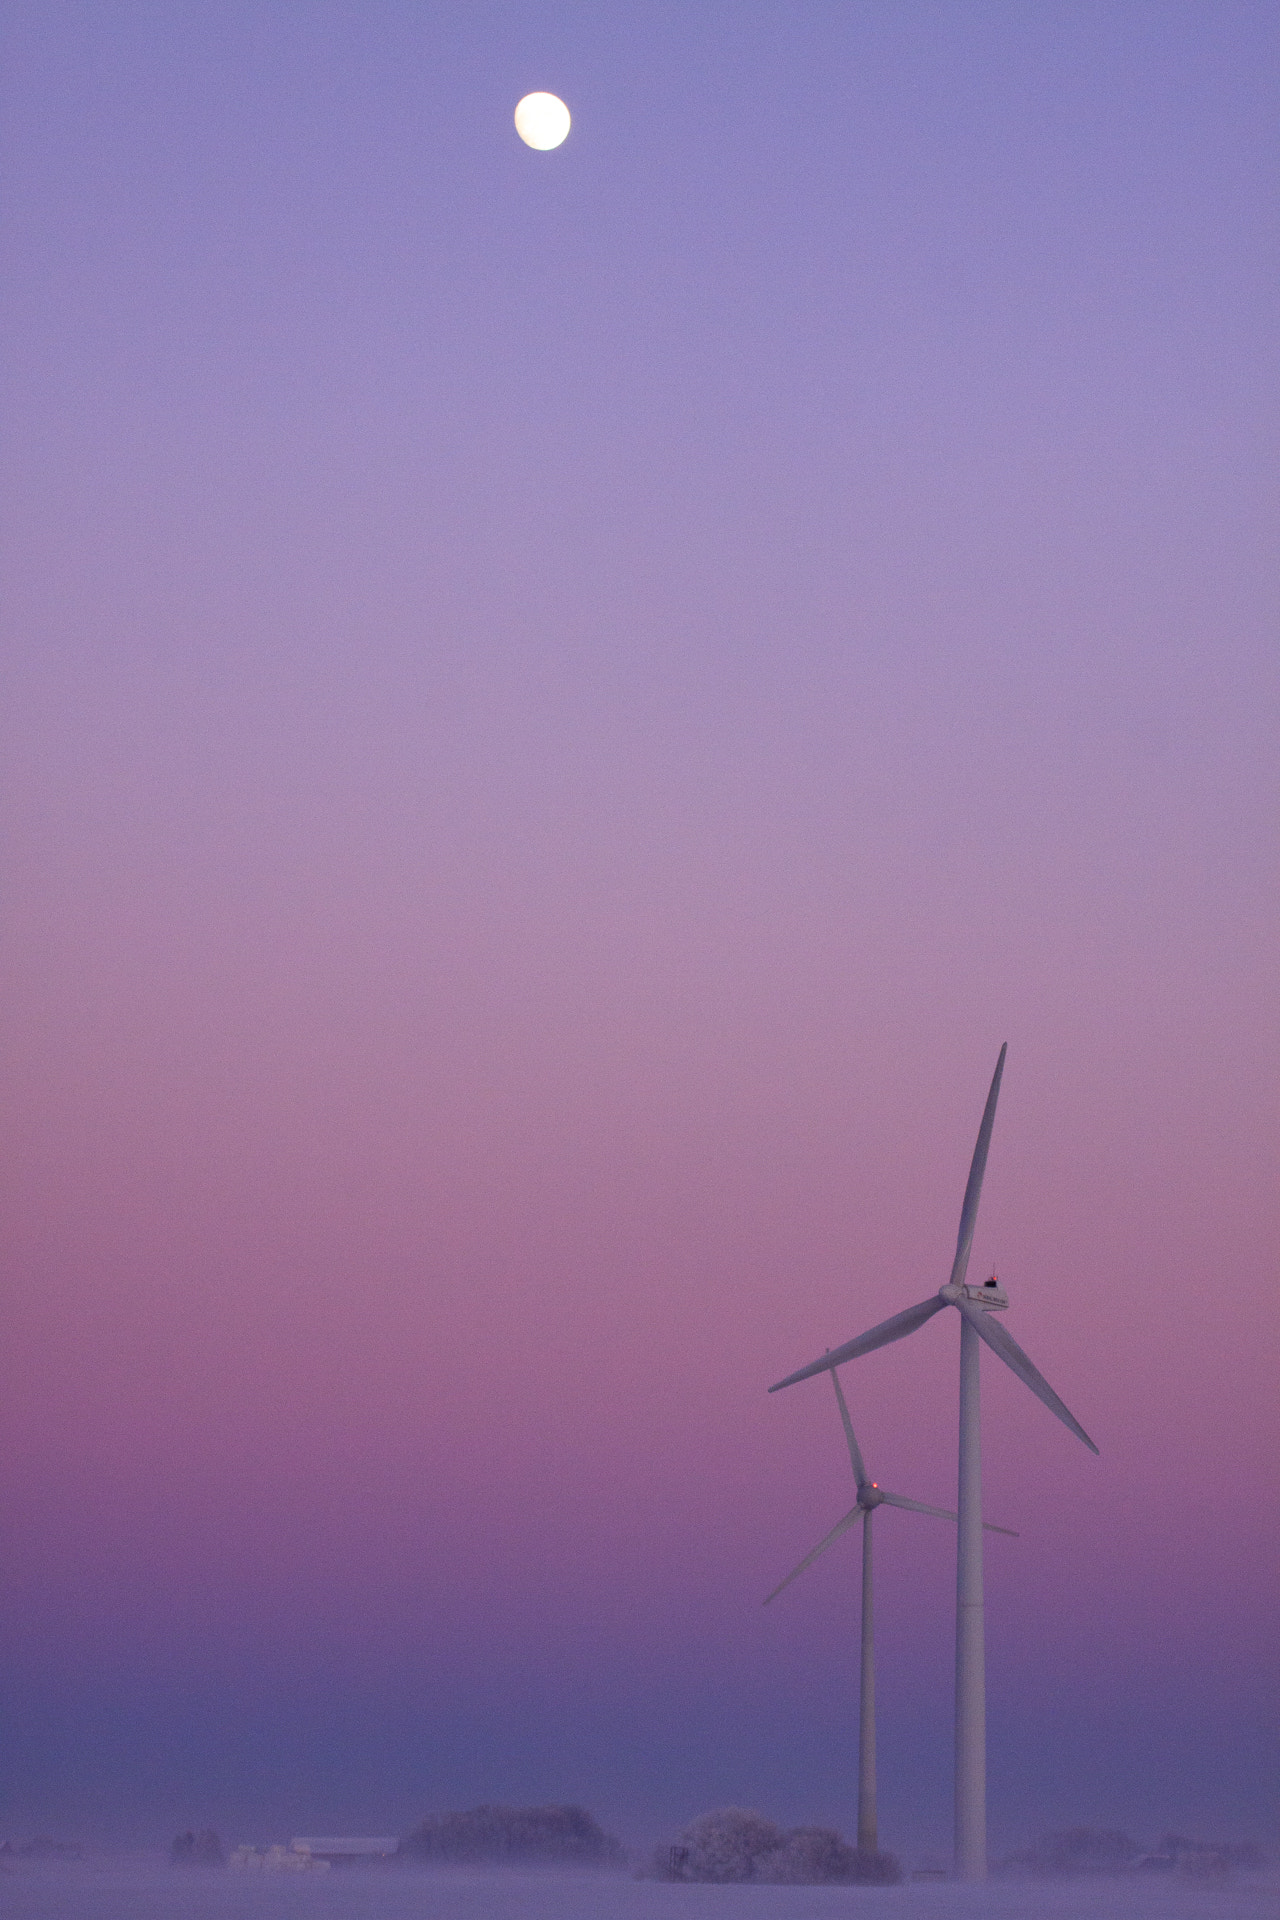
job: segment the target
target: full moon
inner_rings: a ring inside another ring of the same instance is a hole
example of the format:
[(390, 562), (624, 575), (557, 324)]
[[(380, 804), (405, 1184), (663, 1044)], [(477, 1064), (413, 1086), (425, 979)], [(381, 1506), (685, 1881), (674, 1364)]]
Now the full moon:
[(522, 98), (516, 107), (514, 117), (516, 129), (521, 139), (531, 148), (544, 151), (556, 148), (565, 140), (570, 128), (570, 114), (564, 103), (555, 95), (544, 92), (534, 92)]

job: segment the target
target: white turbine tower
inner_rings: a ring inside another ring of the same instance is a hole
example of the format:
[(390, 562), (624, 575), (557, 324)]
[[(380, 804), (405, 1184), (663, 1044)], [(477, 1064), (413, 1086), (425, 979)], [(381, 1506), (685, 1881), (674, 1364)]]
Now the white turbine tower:
[(980, 1342), (985, 1342), (1056, 1416), (1096, 1455), (1097, 1447), (1015, 1341), (990, 1315), (1009, 1306), (994, 1276), (982, 1286), (966, 1285), (966, 1274), (1007, 1047), (1002, 1045), (982, 1118), (963, 1201), (957, 1245), (949, 1282), (930, 1298), (894, 1316), (775, 1384), (771, 1393), (909, 1335), (946, 1306), (955, 1306), (961, 1317), (958, 1505), (955, 1737), (955, 1864), (958, 1875), (976, 1881), (986, 1877), (986, 1767), (979, 1379)]
[[(869, 1479), (836, 1369), (832, 1367), (831, 1376), (844, 1428), (857, 1492), (856, 1504), (763, 1602), (766, 1606), (848, 1530), (862, 1521), (861, 1645), (857, 1844), (860, 1850), (878, 1851), (872, 1531), (874, 1508), (884, 1504), (956, 1521), (957, 1513), (932, 1507), (887, 1491)], [(1015, 1531), (983, 1522), (986, 1529), (1016, 1536)]]

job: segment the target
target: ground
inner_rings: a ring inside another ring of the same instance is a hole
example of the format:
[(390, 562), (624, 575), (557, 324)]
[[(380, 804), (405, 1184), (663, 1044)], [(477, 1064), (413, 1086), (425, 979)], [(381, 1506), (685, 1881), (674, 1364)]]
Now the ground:
[(6, 1920), (844, 1920), (847, 1915), (873, 1920), (1275, 1920), (1280, 1882), (1274, 1874), (1214, 1888), (1126, 1880), (1064, 1884), (995, 1881), (980, 1889), (933, 1882), (890, 1888), (803, 1888), (666, 1884), (592, 1872), (483, 1870), (352, 1870), (321, 1876), (280, 1876), (277, 1880), (218, 1871), (177, 1870), (154, 1860), (131, 1859), (63, 1864), (23, 1863), (0, 1876), (0, 1912)]

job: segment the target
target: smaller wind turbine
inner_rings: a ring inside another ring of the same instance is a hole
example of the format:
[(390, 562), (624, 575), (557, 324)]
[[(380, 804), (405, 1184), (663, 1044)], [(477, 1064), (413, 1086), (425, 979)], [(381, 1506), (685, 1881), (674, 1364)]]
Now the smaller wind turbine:
[[(862, 1562), (860, 1696), (857, 1846), (863, 1851), (878, 1852), (872, 1529), (874, 1509), (883, 1504), (957, 1521), (957, 1512), (932, 1507), (887, 1491), (869, 1478), (835, 1367), (830, 1372), (844, 1428), (857, 1494), (856, 1504), (763, 1602), (767, 1606), (842, 1535), (861, 1521), (863, 1525)], [(984, 1529), (1018, 1537), (1016, 1531), (984, 1522)]]

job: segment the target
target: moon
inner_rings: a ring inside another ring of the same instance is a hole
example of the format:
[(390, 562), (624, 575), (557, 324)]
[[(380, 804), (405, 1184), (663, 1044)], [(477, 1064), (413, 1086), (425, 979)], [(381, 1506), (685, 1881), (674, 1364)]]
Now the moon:
[(545, 151), (556, 148), (563, 143), (570, 129), (570, 114), (564, 103), (555, 95), (544, 92), (534, 92), (523, 97), (516, 107), (514, 118), (517, 132), (526, 145), (536, 150)]

